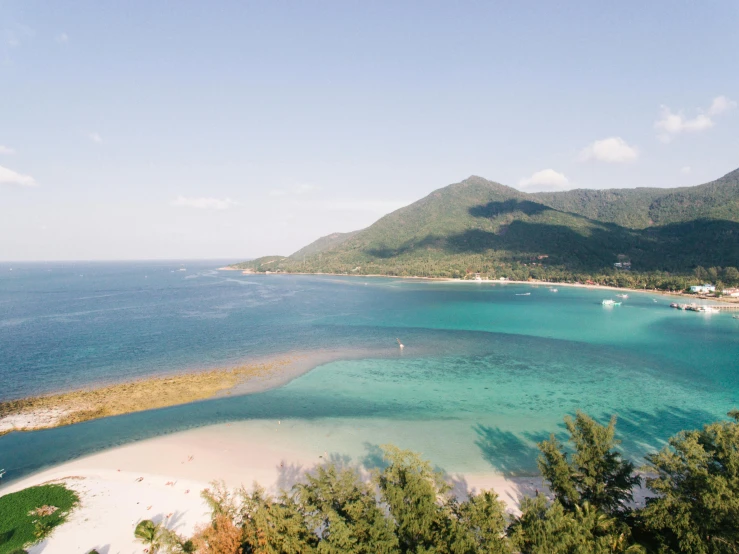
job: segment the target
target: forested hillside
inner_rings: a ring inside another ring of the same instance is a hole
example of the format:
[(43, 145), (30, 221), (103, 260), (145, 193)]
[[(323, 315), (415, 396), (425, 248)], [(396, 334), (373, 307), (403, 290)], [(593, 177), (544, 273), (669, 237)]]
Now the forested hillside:
[[(606, 276), (614, 284), (648, 286), (641, 278), (693, 275), (697, 267), (715, 268), (718, 275), (726, 268), (739, 267), (739, 174), (737, 170), (714, 182), (699, 186), (676, 189), (625, 189), (600, 191), (580, 190), (558, 193), (530, 194), (475, 176), (437, 190), (417, 202), (385, 216), (363, 231), (325, 236), (287, 258), (269, 258), (239, 265), (259, 271), (315, 272), (459, 277), (479, 273), (495, 278), (499, 277), (567, 280)], [(614, 268), (617, 262), (631, 264), (631, 272)]]

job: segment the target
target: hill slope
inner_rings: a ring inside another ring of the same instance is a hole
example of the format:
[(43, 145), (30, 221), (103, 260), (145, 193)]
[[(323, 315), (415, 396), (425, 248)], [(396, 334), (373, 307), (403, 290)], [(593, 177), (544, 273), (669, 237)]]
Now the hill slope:
[(626, 227), (640, 229), (655, 225), (665, 225), (673, 223), (682, 223), (699, 219), (720, 219), (734, 221), (739, 221), (739, 168), (715, 181), (700, 186), (668, 189), (650, 188), (596, 190), (580, 189), (562, 192), (533, 194), (536, 200), (553, 208), (578, 214), (596, 220), (613, 223)]
[(457, 276), (472, 272), (482, 272), (492, 276), (506, 274), (553, 277), (582, 272), (591, 274), (607, 272), (614, 273), (613, 263), (630, 260), (635, 270), (645, 272), (664, 271), (688, 273), (696, 266), (739, 266), (739, 169), (712, 183), (680, 189), (627, 189), (604, 191), (569, 191), (564, 193), (530, 194), (475, 176), (437, 190), (421, 200), (387, 215), (362, 231), (325, 237), (283, 260), (272, 262), (276, 270), (343, 273), (440, 276)]

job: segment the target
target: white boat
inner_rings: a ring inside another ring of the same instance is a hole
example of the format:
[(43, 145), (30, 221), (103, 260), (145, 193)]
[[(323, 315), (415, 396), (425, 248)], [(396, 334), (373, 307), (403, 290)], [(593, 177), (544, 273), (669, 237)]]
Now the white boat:
[(530, 293), (517, 293), (516, 296), (528, 296), (532, 293), (528, 292)]
[(549, 290), (554, 293), (558, 292), (558, 289), (556, 288), (550, 288)]
[(615, 296), (625, 299), (629, 298), (628, 297), (628, 295), (626, 294), (618, 294)]
[(715, 313), (719, 313), (720, 311), (719, 309), (709, 306), (701, 306), (698, 311), (702, 313), (712, 314)]
[(602, 305), (605, 306), (620, 306), (622, 302), (618, 302), (611, 299), (606, 299), (602, 300)]

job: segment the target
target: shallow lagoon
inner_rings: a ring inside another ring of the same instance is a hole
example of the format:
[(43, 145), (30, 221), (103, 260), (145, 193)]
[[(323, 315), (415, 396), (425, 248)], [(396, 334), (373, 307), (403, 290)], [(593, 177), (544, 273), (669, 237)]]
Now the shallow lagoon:
[[(375, 458), (378, 445), (388, 442), (418, 450), (449, 472), (487, 472), (520, 475), (535, 472), (535, 442), (562, 429), (562, 415), (581, 409), (603, 420), (616, 413), (625, 453), (637, 459), (680, 429), (697, 426), (720, 417), (739, 403), (739, 321), (726, 314), (705, 315), (670, 310), (670, 298), (633, 292), (621, 307), (603, 308), (601, 299), (615, 297), (612, 292), (558, 286), (557, 294), (546, 287), (508, 284), (428, 282), (377, 278), (243, 275), (237, 272), (216, 272), (213, 264), (187, 262), (185, 272), (173, 263), (36, 265), (0, 269), (0, 373), (5, 398), (183, 369), (224, 366), (259, 357), (293, 351), (328, 350), (366, 353), (364, 358), (340, 360), (322, 365), (276, 390), (136, 414), (33, 433), (16, 433), (0, 438), (0, 463), (11, 478), (103, 448), (161, 434), (226, 421), (282, 420), (281, 438), (307, 450), (331, 452), (366, 461)], [(400, 353), (395, 338), (407, 345)]]

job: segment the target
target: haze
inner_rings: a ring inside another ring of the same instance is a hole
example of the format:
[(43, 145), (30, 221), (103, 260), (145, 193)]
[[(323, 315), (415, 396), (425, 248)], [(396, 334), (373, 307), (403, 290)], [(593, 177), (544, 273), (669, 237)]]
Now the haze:
[(288, 254), (328, 232), (356, 230), (438, 188), (475, 174), (529, 191), (645, 186), (687, 186), (713, 180), (739, 166), (739, 4), (732, 1), (704, 3), (671, 2), (563, 3), (399, 2), (46, 2), (0, 0), (0, 260), (204, 258), (246, 258), (269, 254)]

